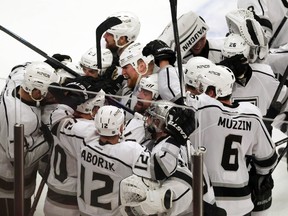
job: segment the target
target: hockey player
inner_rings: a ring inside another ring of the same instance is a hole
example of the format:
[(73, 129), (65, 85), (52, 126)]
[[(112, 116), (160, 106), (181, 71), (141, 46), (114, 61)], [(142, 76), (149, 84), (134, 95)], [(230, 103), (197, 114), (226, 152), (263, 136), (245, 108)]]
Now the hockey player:
[(123, 139), (127, 141), (129, 140), (138, 142), (140, 144), (146, 140), (146, 135), (144, 124), (143, 115), (152, 102), (153, 101), (160, 99), (158, 88), (158, 74), (151, 74), (151, 75), (141, 78), (137, 95), (137, 101), (134, 107), (134, 111), (135, 111), (134, 117), (126, 122), (125, 127), (123, 134)]
[[(96, 47), (91, 47), (83, 54), (79, 63), (83, 71), (86, 76), (90, 76), (96, 78), (98, 78), (99, 75), (103, 75), (107, 69), (108, 68), (112, 65), (113, 57), (112, 53), (109, 49), (103, 48), (101, 48), (102, 67), (100, 71), (97, 64), (97, 56)], [(117, 74), (117, 69), (116, 72)]]
[[(191, 213), (192, 209), (191, 204), (192, 206), (192, 174), (188, 167), (194, 166), (191, 164), (189, 164), (190, 159), (186, 158), (192, 156), (187, 154), (187, 146), (182, 146), (181, 149), (178, 160), (178, 165), (176, 169), (176, 172), (167, 179), (161, 183), (172, 190), (173, 194), (172, 208), (169, 210), (167, 215), (182, 215), (185, 211), (185, 214)], [(154, 103), (147, 109), (146, 114), (146, 126), (151, 134), (152, 139), (149, 140), (147, 146), (153, 152), (151, 153), (159, 151), (162, 147), (162, 145), (169, 137), (169, 132), (166, 128), (166, 117), (169, 111), (175, 104), (169, 101), (159, 100)], [(215, 204), (215, 198), (213, 189), (210, 183), (210, 181), (205, 165), (204, 166), (204, 184), (203, 191), (204, 211), (204, 215), (226, 215), (222, 210), (217, 208)]]
[[(97, 135), (95, 132), (93, 120), (99, 108), (103, 106), (105, 101), (105, 94), (102, 90), (96, 94), (96, 96), (78, 105), (79, 102), (74, 98), (73, 93), (77, 98), (77, 92), (71, 92), (64, 98), (61, 97), (62, 91), (54, 88), (52, 91), (60, 103), (51, 115), (51, 130), (54, 136), (54, 147), (51, 155), (50, 164), (50, 173), (47, 180), (48, 189), (44, 205), (44, 212), (46, 216), (58, 216), (63, 215), (80, 216), (77, 200), (77, 156), (80, 152), (80, 142), (84, 145), (87, 140), (93, 139), (97, 139)], [(80, 83), (74, 83), (66, 84), (65, 88), (80, 89)]]
[(119, 66), (119, 57), (128, 45), (134, 42), (137, 38), (139, 34), (141, 25), (139, 19), (134, 13), (127, 11), (121, 11), (110, 15), (109, 17), (115, 17), (119, 18), (122, 22), (122, 23), (114, 26), (107, 30), (103, 37), (105, 40), (106, 44), (106, 48), (110, 50), (112, 52), (113, 56), (113, 64)]
[(25, 216), (29, 214), (31, 202), (31, 197), (34, 192), (36, 184), (36, 177), (38, 162), (44, 155), (48, 153), (53, 143), (52, 137), (48, 127), (41, 123), (41, 105), (43, 105), (48, 91), (48, 86), (54, 82), (59, 82), (59, 78), (56, 74), (54, 69), (49, 65), (43, 62), (31, 62), (13, 69), (2, 93), (0, 106), (1, 112), (0, 116), (1, 122), (0, 135), (0, 162), (1, 166), (0, 179), (0, 215), (7, 216), (14, 216), (14, 165), (14, 127), (16, 123), (20, 123), (24, 125), (24, 184), (24, 208)]
[[(233, 90), (232, 97), (232, 101), (248, 101), (259, 107), (263, 116), (268, 115), (268, 117), (273, 118), (277, 115), (277, 112), (271, 113), (270, 109), (268, 114), (267, 111), (270, 105), (279, 83), (269, 65), (262, 63), (249, 63), (250, 56), (250, 46), (246, 42), (240, 35), (236, 34), (231, 34), (226, 38), (222, 52), (225, 59), (219, 64), (223, 64), (229, 67), (233, 72), (235, 74), (236, 80)], [(285, 108), (285, 104), (287, 97), (287, 89), (285, 85), (282, 89), (277, 101), (278, 101), (284, 106), (283, 109)]]
[[(178, 18), (177, 22), (179, 31), (180, 43), (181, 56), (183, 60), (183, 63), (185, 63), (194, 56), (201, 56), (207, 58), (216, 63), (221, 61), (222, 57), (221, 53), (221, 49), (223, 45), (223, 39), (217, 39), (209, 38), (208, 40), (206, 36), (209, 29), (203, 18), (192, 11), (189, 11)], [(164, 30), (158, 38), (160, 40), (161, 40), (174, 50), (175, 50), (175, 42), (172, 22), (170, 22), (165, 28)]]
[[(153, 73), (154, 67), (153, 55), (146, 56), (148, 57), (143, 56), (142, 51), (143, 47), (140, 43), (136, 42), (129, 45), (123, 52), (120, 57), (120, 65), (122, 69), (122, 74), (125, 78), (126, 82), (122, 90), (122, 96), (121, 103), (131, 109), (133, 109), (135, 105), (136, 101), (136, 97), (139, 86), (140, 79)], [(127, 114), (126, 118), (128, 119), (132, 117)]]
[[(273, 182), (271, 176), (271, 171), (275, 166), (277, 159), (277, 155), (275, 151), (275, 146), (262, 120), (262, 116), (260, 110), (254, 105), (248, 102), (232, 102), (231, 97), (233, 85), (235, 81), (235, 77), (231, 70), (226, 67), (220, 66), (215, 66), (204, 73), (202, 72), (198, 79), (199, 85), (199, 90), (204, 93), (198, 96), (187, 94), (187, 105), (194, 107), (197, 111), (197, 115), (199, 122), (199, 127), (190, 137), (191, 142), (195, 148), (202, 146), (206, 147), (207, 151), (204, 155), (204, 160), (214, 189), (217, 205), (225, 209), (228, 215), (249, 215), (254, 207), (251, 197), (251, 188), (254, 195), (267, 195), (273, 187)], [(246, 163), (246, 156), (253, 157), (252, 161), (255, 166), (256, 172), (254, 178), (249, 177), (248, 169)]]
[[(113, 106), (103, 106), (98, 111), (95, 121), (96, 131), (100, 136), (98, 140), (91, 140), (86, 146), (81, 149), (81, 154), (79, 159), (78, 190), (78, 203), (82, 215), (120, 215), (118, 199), (119, 187), (120, 181), (133, 174), (158, 180), (165, 179), (173, 173), (177, 164), (179, 149), (183, 142), (177, 142), (177, 138), (172, 138), (164, 143), (162, 149), (151, 156), (148, 150), (135, 142), (129, 141), (119, 141), (124, 128), (124, 114), (122, 110)], [(175, 136), (182, 137), (183, 141), (187, 140), (187, 135), (191, 133), (194, 129), (194, 125), (189, 126), (194, 119), (193, 112), (189, 112), (189, 116), (180, 111), (170, 120), (170, 129), (174, 132)], [(171, 206), (171, 190), (166, 188), (158, 195), (158, 199), (151, 197), (152, 193), (147, 193), (147, 201), (146, 210), (152, 214), (162, 213), (167, 211)], [(176, 121), (182, 114), (182, 124)], [(180, 135), (180, 128), (186, 126), (184, 132), (181, 128), (182, 135)], [(186, 138), (183, 138), (184, 133)]]

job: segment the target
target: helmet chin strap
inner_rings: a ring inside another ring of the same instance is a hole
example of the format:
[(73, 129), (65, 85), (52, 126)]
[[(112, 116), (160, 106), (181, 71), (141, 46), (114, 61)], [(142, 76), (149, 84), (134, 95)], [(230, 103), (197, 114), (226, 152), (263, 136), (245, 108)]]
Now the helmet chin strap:
[(40, 102), (45, 98), (44, 94), (43, 96), (42, 94), (40, 99), (35, 99), (32, 94), (32, 92), (29, 93), (29, 94), (32, 100), (36, 102), (36, 106), (39, 107), (40, 107)]

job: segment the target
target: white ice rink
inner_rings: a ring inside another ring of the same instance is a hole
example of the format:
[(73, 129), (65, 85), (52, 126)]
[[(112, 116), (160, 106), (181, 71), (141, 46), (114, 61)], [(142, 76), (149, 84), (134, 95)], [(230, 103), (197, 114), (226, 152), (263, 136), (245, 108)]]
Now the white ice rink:
[[(170, 4), (169, 0), (112, 0), (108, 1), (100, 0), (27, 0), (23, 1), (19, 0), (11, 0), (7, 1), (1, 0), (0, 13), (0, 25), (17, 34), (27, 41), (51, 56), (55, 53), (69, 54), (75, 62), (79, 61), (82, 54), (89, 48), (95, 45), (95, 29), (106, 17), (115, 12), (125, 10), (134, 12), (138, 15), (142, 25), (138, 40), (144, 44), (156, 38), (171, 19)], [(236, 0), (178, 0), (178, 15), (192, 10), (196, 12), (204, 18), (210, 27), (208, 37), (221, 37), (225, 35), (226, 31), (226, 26), (224, 15), (230, 9), (236, 8)], [(0, 62), (1, 67), (0, 78), (5, 79), (8, 75), (12, 67), (27, 61), (44, 60), (44, 58), (35, 52), (11, 37), (5, 33), (0, 31)], [(273, 192), (273, 202), (270, 214), (272, 216), (284, 216), (288, 215), (288, 177), (286, 161), (282, 159), (273, 174), (275, 185)], [(45, 188), (37, 208), (35, 215), (39, 216), (43, 216), (43, 202), (46, 189)], [(284, 136), (277, 132), (273, 134), (276, 141)], [(0, 87), (2, 88), (4, 81), (0, 79)]]

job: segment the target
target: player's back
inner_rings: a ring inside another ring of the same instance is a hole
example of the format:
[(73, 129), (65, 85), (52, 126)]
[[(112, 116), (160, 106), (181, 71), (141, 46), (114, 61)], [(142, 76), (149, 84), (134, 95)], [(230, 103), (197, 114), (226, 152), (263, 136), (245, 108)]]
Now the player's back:
[[(280, 82), (276, 79), (270, 66), (266, 64), (260, 64), (256, 63), (254, 64), (250, 64), (252, 71), (251, 77), (247, 78), (249, 80), (245, 86), (243, 86), (236, 82), (233, 88), (232, 101), (243, 101), (250, 102), (260, 108), (261, 112), (264, 117), (269, 107), (273, 97)], [(287, 89), (285, 85), (279, 97), (279, 101), (285, 100)]]
[(246, 162), (246, 155), (250, 155), (255, 154), (257, 159), (267, 159), (273, 155), (273, 144), (269, 135), (260, 117), (261, 115), (259, 109), (255, 106), (247, 102), (232, 106), (225, 106), (220, 102), (202, 93), (199, 98), (200, 104), (198, 107), (199, 126), (191, 138), (191, 142), (194, 144), (195, 148), (200, 145), (206, 147), (207, 151), (204, 155), (204, 161), (207, 167), (210, 178), (214, 189), (217, 205), (225, 209), (229, 215), (243, 215), (249, 212), (253, 209), (253, 204), (250, 197), (250, 190), (248, 186), (249, 177)]
[(135, 142), (123, 142), (116, 144), (99, 144), (99, 142), (94, 140), (89, 144), (81, 149), (81, 158), (79, 161), (78, 166), (80, 174), (78, 180), (78, 205), (82, 215), (121, 215), (119, 211), (119, 201), (118, 197), (120, 180), (132, 175), (133, 166), (136, 162), (144, 148)]

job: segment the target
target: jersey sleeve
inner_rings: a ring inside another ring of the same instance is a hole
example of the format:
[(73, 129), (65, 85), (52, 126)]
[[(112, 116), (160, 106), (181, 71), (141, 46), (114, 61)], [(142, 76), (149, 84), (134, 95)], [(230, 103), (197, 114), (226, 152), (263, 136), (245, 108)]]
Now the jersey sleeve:
[(160, 69), (159, 74), (158, 84), (159, 92), (160, 95), (163, 100), (168, 100), (174, 102), (178, 100), (181, 96), (181, 89), (180, 84), (179, 77), (178, 73), (176, 69), (170, 65), (166, 67)]

